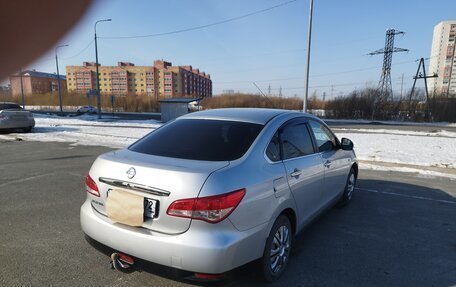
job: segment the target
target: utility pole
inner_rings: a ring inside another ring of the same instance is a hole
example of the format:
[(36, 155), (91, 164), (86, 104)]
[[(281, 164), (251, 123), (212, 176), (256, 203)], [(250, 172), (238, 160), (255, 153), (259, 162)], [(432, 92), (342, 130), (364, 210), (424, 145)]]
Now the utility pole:
[(386, 102), (392, 96), (391, 73), (391, 69), (392, 59), (393, 53), (400, 52), (404, 52), (409, 51), (408, 49), (398, 48), (394, 47), (394, 39), (396, 35), (402, 35), (406, 33), (404, 32), (393, 29), (388, 29), (386, 32), (385, 45), (383, 49), (380, 49), (370, 53), (368, 55), (384, 54), (382, 73), (378, 85), (377, 89), (380, 94), (380, 99), (374, 100), (373, 114), (372, 117), (374, 117), (377, 102)]
[(282, 98), (282, 88), (280, 85), (279, 92), (279, 97)]
[(23, 87), (23, 73), (21, 68), (19, 73), (20, 75), (20, 84), (21, 88), (22, 104), (22, 108), (25, 109), (25, 99)]
[(272, 95), (271, 94), (271, 84), (269, 84), (268, 89), (268, 96)]
[(95, 46), (96, 66), (96, 81), (97, 101), (97, 108), (98, 118), (101, 119), (101, 97), (100, 93), (99, 76), (99, 68), (98, 57), (97, 42), (97, 38), (96, 27), (99, 22), (108, 22), (113, 20), (111, 19), (102, 19), (104, 20), (99, 20), (95, 22), (94, 28), (95, 34), (94, 38), (95, 42)]
[(331, 85), (331, 94), (330, 92), (331, 101), (333, 99), (334, 85)]
[(309, 81), (310, 60), (311, 41), (312, 23), (313, 4), (313, 0), (308, 1), (310, 5), (309, 12), (309, 24), (308, 29), (307, 50), (306, 68), (305, 83), (305, 93), (303, 101), (303, 112), (306, 113), (307, 111), (307, 101), (308, 97)]
[(323, 102), (325, 102), (326, 96), (326, 92), (323, 92), (322, 98), (323, 96)]
[[(433, 75), (427, 76), (426, 73), (424, 61), (424, 58), (421, 58), (419, 62), (418, 68), (416, 74), (414, 78), (414, 82), (410, 94), (408, 104), (408, 113), (411, 114), (411, 101), (412, 97), (415, 87), (417, 79), (424, 79), (426, 98), (427, 104), (427, 108), (426, 117), (428, 116), (429, 112), (431, 112), (430, 102), (427, 84), (427, 78), (437, 78), (438, 76), (435, 72)], [(422, 73), (420, 73), (420, 68), (424, 69)]]
[(62, 113), (63, 112), (62, 101), (61, 87), (60, 80), (59, 68), (58, 61), (58, 57), (57, 52), (58, 48), (62, 47), (66, 47), (70, 45), (64, 44), (66, 45), (60, 45), (55, 48), (55, 56), (57, 72), (58, 91), (59, 97), (60, 109), (60, 113)]

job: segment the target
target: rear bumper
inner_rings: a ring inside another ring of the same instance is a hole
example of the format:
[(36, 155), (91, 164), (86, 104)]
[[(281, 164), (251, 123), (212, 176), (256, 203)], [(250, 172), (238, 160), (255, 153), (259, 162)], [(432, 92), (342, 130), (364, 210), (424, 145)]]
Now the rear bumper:
[(217, 224), (211, 224), (200, 221), (192, 221), (190, 228), (187, 232), (175, 235), (168, 235), (150, 231), (143, 228), (136, 228), (114, 223), (93, 209), (89, 199), (81, 207), (80, 217), (82, 229), (86, 235), (98, 242), (111, 248), (144, 260), (162, 265), (187, 271), (214, 274), (223, 273), (261, 257), (264, 249), (267, 224), (261, 225), (247, 231), (240, 232), (227, 219)]
[(33, 120), (19, 120), (21, 121), (15, 120), (4, 120), (0, 121), (0, 129), (12, 129), (27, 128), (34, 127), (35, 125), (35, 121)]

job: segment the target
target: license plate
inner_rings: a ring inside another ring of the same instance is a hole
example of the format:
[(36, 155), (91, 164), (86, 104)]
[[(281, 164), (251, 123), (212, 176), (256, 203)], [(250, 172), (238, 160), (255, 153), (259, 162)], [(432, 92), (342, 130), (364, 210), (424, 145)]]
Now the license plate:
[(157, 200), (150, 199), (148, 198), (144, 198), (144, 216), (150, 218), (154, 218), (158, 217), (158, 205), (159, 205)]

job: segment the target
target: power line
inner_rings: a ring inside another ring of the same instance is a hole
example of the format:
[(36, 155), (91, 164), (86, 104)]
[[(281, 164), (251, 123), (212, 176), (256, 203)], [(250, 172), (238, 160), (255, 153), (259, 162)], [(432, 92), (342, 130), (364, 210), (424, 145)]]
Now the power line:
[[(354, 86), (364, 84), (369, 84), (370, 82), (374, 83), (377, 81), (375, 80), (370, 80), (372, 81), (355, 82), (349, 83), (333, 84), (325, 85), (321, 85), (309, 86), (309, 88), (314, 88), (312, 89), (319, 88), (326, 88), (337, 87), (350, 86)], [(271, 90), (296, 90), (303, 89), (306, 87), (302, 86), (297, 86), (299, 87), (278, 88), (271, 88)]]
[[(88, 49), (94, 41), (95, 40), (91, 40), (84, 48), (75, 54), (69, 57), (64, 57), (58, 59), (62, 60), (66, 60), (74, 58), (80, 55)], [(41, 62), (55, 61), (55, 57), (49, 57), (45, 58), (39, 59), (37, 60)]]
[(204, 59), (203, 61), (205, 61), (202, 63), (220, 62), (224, 62), (228, 61), (231, 62), (234, 60), (246, 59), (250, 59), (254, 57), (258, 57), (274, 55), (278, 54), (281, 55), (285, 54), (298, 52), (301, 53), (307, 49), (300, 48), (302, 49), (277, 50), (279, 51), (261, 53), (257, 53), (247, 54), (236, 56), (236, 58), (224, 57), (208, 59)]
[[(318, 77), (331, 75), (344, 74), (348, 73), (364, 71), (368, 70), (372, 70), (380, 68), (382, 68), (382, 66), (377, 66), (373, 67), (370, 67), (358, 69), (342, 71), (330, 73), (323, 74), (311, 75), (311, 77)], [(399, 63), (391, 64), (392, 66), (397, 65), (407, 64), (417, 62), (414, 60), (410, 61), (402, 62)]]
[(66, 60), (74, 58), (80, 55), (88, 49), (94, 41), (95, 40), (91, 40), (85, 47), (76, 54), (72, 56), (68, 57), (62, 58), (62, 60)]
[(204, 29), (209, 27), (223, 24), (235, 21), (255, 15), (263, 13), (292, 3), (298, 0), (290, 0), (292, 1), (283, 2), (279, 4), (263, 9), (252, 12), (242, 15), (215, 22), (203, 25), (171, 31), (151, 34), (131, 36), (104, 37), (98, 37), (104, 39), (124, 39), (143, 38), (163, 36), (168, 35), (182, 33), (197, 30)]
[[(301, 80), (304, 78), (302, 77), (292, 77), (288, 78), (280, 78), (276, 79), (262, 80), (257, 80), (254, 82), (265, 82), (278, 81), (295, 80)], [(223, 82), (214, 82), (214, 84), (228, 84), (245, 83), (250, 83), (253, 81), (225, 81)]]
[[(341, 71), (329, 73), (313, 75), (310, 75), (311, 78), (315, 77), (319, 77), (332, 75), (345, 74), (362, 71), (371, 70), (382, 68), (382, 66), (376, 66), (374, 67), (370, 67), (357, 69)], [(276, 81), (297, 80), (301, 80), (304, 78), (302, 77), (290, 77), (288, 78), (279, 78), (273, 79), (257, 80), (254, 82), (266, 82)], [(214, 82), (214, 84), (226, 84), (245, 83), (249, 83), (252, 81), (248, 81), (247, 80), (243, 81), (232, 81), (218, 82)], [(413, 61), (408, 61), (396, 63), (391, 65), (399, 65), (408, 64), (416, 62), (415, 60), (411, 60)]]

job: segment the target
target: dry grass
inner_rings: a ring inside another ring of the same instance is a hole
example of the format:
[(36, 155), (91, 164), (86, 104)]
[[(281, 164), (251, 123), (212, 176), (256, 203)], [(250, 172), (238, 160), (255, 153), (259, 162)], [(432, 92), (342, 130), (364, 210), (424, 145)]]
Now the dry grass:
[[(298, 98), (276, 97), (278, 96), (265, 97), (260, 95), (250, 94), (239, 94), (229, 95), (220, 95), (205, 99), (200, 103), (204, 108), (209, 109), (235, 107), (275, 108), (279, 109), (298, 110), (302, 110), (302, 99)], [(101, 101), (102, 109), (110, 111), (141, 112), (159, 112), (159, 104), (156, 98), (145, 95), (133, 95), (117, 96), (116, 95), (114, 105), (111, 104), (111, 99), (110, 95), (101, 95)], [(47, 94), (36, 94), (32, 96), (26, 96), (25, 101), (25, 105), (48, 107), (54, 107), (59, 106), (59, 98), (57, 93), (49, 93)], [(62, 102), (63, 106), (80, 106), (89, 105), (96, 106), (97, 102), (96, 97), (87, 98), (87, 96), (76, 93), (71, 93), (64, 92), (62, 95)], [(320, 109), (324, 107), (324, 103), (318, 100), (314, 96), (309, 99), (309, 109)], [(18, 103), (22, 103), (21, 96), (5, 96), (0, 97), (0, 101), (12, 101)]]
[[(101, 102), (102, 110), (109, 110), (131, 112), (159, 112), (159, 107), (158, 102), (155, 98), (145, 95), (138, 95), (116, 96), (113, 105), (111, 102), (111, 95), (101, 95)], [(47, 94), (37, 94), (30, 96), (26, 96), (25, 101), (25, 105), (48, 107), (52, 107), (59, 106), (59, 97), (57, 93), (49, 93)], [(97, 106), (97, 101), (96, 97), (92, 97), (88, 98), (87, 96), (76, 93), (70, 93), (64, 92), (62, 95), (62, 106), (81, 106), (88, 105)], [(22, 103), (22, 99), (21, 96), (3, 96), (0, 101), (10, 101), (18, 103)]]
[[(209, 98), (204, 99), (201, 104), (204, 108), (209, 109), (221, 108), (238, 107), (270, 108), (293, 110), (302, 110), (303, 106), (303, 100), (299, 98), (295, 98), (279, 97), (275, 96), (265, 97), (260, 95), (248, 94), (243, 94), (239, 93), (237, 94), (223, 95), (216, 96)], [(309, 101), (309, 109), (315, 109), (322, 108), (323, 104), (315, 98), (311, 98)]]
[[(425, 98), (423, 93), (417, 93), (411, 102), (411, 108), (406, 100), (393, 103), (387, 103), (377, 107), (373, 116), (373, 101), (376, 97), (376, 91), (371, 89), (355, 91), (344, 97), (340, 97), (330, 101), (324, 102), (320, 100), (314, 95), (309, 98), (308, 109), (326, 109), (326, 115), (332, 118), (357, 119), (386, 119), (403, 120), (406, 114), (406, 120), (424, 121), (423, 114), (428, 107), (422, 102)], [(302, 110), (302, 98), (279, 97), (275, 96), (265, 97), (260, 95), (239, 93), (228, 95), (224, 94), (204, 99), (200, 104), (206, 109), (238, 107), (272, 108), (294, 110)], [(106, 111), (131, 112), (159, 112), (159, 104), (156, 98), (145, 95), (116, 96), (112, 106), (110, 95), (101, 95), (102, 110)], [(445, 121), (456, 122), (456, 98), (452, 96), (448, 98), (444, 95), (431, 98), (430, 105), (431, 113), (434, 121)], [(27, 95), (24, 102), (28, 106), (59, 107), (59, 98), (57, 93)], [(64, 92), (62, 96), (63, 106), (70, 106), (75, 107), (87, 105), (97, 106), (96, 97), (89, 98), (85, 95)], [(13, 96), (2, 93), (0, 97), (0, 101), (10, 101), (22, 104), (21, 96)]]

